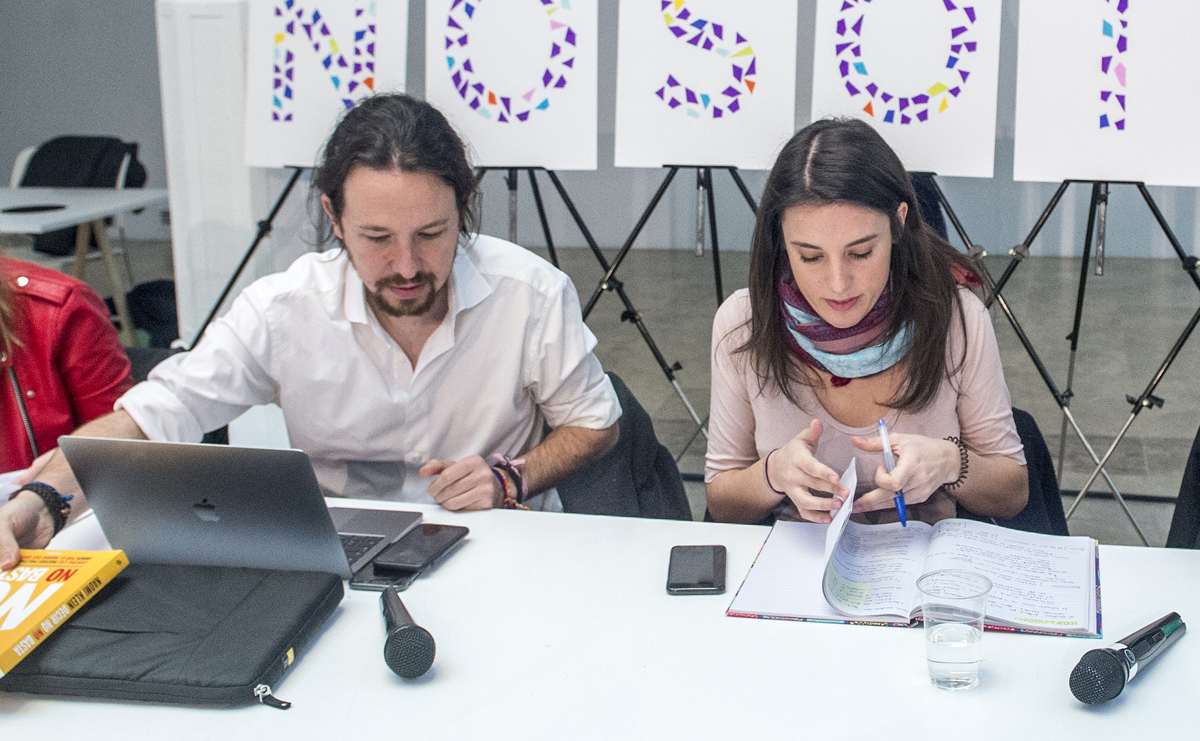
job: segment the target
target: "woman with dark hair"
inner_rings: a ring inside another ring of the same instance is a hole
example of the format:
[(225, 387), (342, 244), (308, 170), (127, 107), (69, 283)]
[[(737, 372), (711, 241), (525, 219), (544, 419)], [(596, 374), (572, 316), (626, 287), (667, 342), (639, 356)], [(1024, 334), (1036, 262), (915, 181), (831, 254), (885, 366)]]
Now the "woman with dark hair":
[(130, 376), (130, 365), (103, 302), (86, 284), (62, 273), (22, 261), (0, 256), (0, 452), (0, 472), (24, 469), (57, 447), (57, 438), (98, 417), (111, 412), (117, 399), (134, 384)]
[[(856, 458), (859, 488), (853, 504), (855, 516), (873, 523), (897, 520), (892, 497), (902, 489), (910, 517), (931, 523), (955, 515), (957, 504), (979, 515), (1011, 517), (1024, 508), (1028, 495), (1024, 457), (990, 319), (983, 303), (965, 287), (979, 282), (964, 258), (923, 223), (910, 180), (897, 156), (871, 126), (858, 120), (821, 120), (801, 130), (783, 148), (767, 180), (753, 238), (749, 289), (732, 294), (715, 317), (712, 349), (712, 392), (706, 474), (709, 511), (719, 521), (756, 522), (772, 517), (828, 522), (852, 493), (839, 485), (839, 473)], [(887, 472), (876, 422), (885, 419), (897, 465)]]

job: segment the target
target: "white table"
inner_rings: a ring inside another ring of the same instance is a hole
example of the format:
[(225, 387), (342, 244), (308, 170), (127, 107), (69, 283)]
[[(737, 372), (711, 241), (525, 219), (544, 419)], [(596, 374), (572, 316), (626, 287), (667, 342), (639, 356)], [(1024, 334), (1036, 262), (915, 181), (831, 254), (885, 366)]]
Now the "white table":
[[(74, 274), (83, 280), (90, 234), (94, 234), (112, 287), (114, 303), (122, 324), (122, 340), (127, 345), (133, 345), (133, 324), (126, 301), (127, 289), (116, 268), (103, 219), (117, 214), (167, 203), (167, 191), (162, 189), (60, 188), (26, 187), (22, 188), (0, 188), (0, 233), (19, 234), (40, 234), (77, 225)], [(57, 209), (28, 212), (12, 211), (37, 206), (62, 206)]]
[[(952, 731), (970, 739), (1067, 738), (1185, 738), (1194, 726), (1191, 703), (1200, 684), (1200, 636), (1186, 636), (1109, 705), (1089, 709), (1072, 698), (1066, 680), (1078, 658), (1175, 609), (1200, 629), (1200, 552), (1102, 546), (1101, 554), (1105, 639), (1091, 640), (988, 632), (980, 687), (961, 693), (940, 692), (928, 684), (921, 630), (734, 618), (723, 614), (768, 532), (762, 527), (502, 511), (458, 515), (421, 506), (427, 521), (467, 525), (472, 531), (462, 548), (400, 595), (416, 621), (434, 634), (438, 653), (431, 673), (414, 682), (396, 678), (382, 662), (383, 626), (377, 593), (350, 592), (323, 633), (275, 688), (277, 695), (295, 704), (286, 712), (260, 706), (225, 711), (98, 702), (42, 700), (20, 695), (0, 695), (0, 726), (5, 738), (35, 739), (54, 726), (94, 739), (243, 739), (645, 739), (936, 738)], [(668, 596), (664, 590), (669, 549), (673, 544), (726, 544), (730, 592), (719, 596)]]

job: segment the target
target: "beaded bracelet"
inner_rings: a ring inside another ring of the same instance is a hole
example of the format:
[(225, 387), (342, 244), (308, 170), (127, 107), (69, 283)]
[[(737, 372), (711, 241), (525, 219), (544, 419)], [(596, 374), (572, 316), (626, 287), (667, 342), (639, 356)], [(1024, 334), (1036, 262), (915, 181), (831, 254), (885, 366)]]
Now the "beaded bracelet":
[(493, 467), (498, 468), (509, 475), (518, 491), (517, 501), (522, 502), (529, 497), (528, 484), (524, 476), (523, 467), (525, 463), (525, 458), (510, 459), (500, 454), (492, 454), (491, 459)]
[(968, 474), (969, 463), (968, 450), (965, 444), (960, 438), (953, 436), (948, 436), (944, 439), (953, 443), (958, 447), (960, 455), (960, 469), (958, 477), (955, 481), (951, 483), (943, 484), (943, 488), (948, 491), (952, 491), (961, 485), (965, 480)]
[(505, 509), (520, 509), (528, 511), (529, 507), (522, 505), (511, 495), (508, 482), (502, 471), (499, 467), (491, 467), (490, 469), (496, 477), (500, 484), (502, 493), (502, 500), (501, 507)]
[(54, 525), (53, 534), (57, 535), (65, 525), (71, 510), (70, 502), (74, 497), (70, 495), (62, 495), (53, 487), (43, 482), (35, 481), (24, 485), (9, 497), (10, 502), (23, 491), (30, 491), (43, 500), (53, 519)]
[(764, 480), (768, 488), (777, 495), (786, 496), (785, 492), (775, 489), (769, 479), (769, 459), (772, 454), (778, 450), (778, 447), (769, 452), (764, 459)]

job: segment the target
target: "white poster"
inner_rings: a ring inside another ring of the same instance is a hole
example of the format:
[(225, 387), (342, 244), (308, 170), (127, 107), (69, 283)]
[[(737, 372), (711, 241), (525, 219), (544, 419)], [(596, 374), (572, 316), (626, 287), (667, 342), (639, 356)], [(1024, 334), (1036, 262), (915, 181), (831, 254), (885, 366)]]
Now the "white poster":
[(559, 170), (590, 170), (596, 168), (598, 45), (598, 6), (596, 0), (426, 0), (426, 100), (443, 112), (468, 143), (474, 165), (497, 167), (542, 167)]
[(1001, 0), (818, 0), (814, 55), (812, 120), (838, 115), (859, 118), (872, 124), (900, 157), (907, 170), (932, 172), (946, 176), (993, 177), (1001, 17)]
[(405, 88), (408, 0), (250, 0), (249, 9), (246, 95), (245, 164), (258, 167), (313, 166), (342, 113), (375, 92), (403, 92)]
[(621, 0), (619, 7), (617, 89), (615, 136), (615, 166), (620, 167), (659, 167), (665, 164), (731, 166), (747, 169), (770, 169), (778, 152), (794, 132), (797, 3), (774, 0)]
[(1017, 80), (1014, 179), (1051, 182), (1066, 179), (1113, 181), (1143, 181), (1153, 185), (1200, 186), (1200, 98), (1194, 93), (1200, 86), (1200, 3), (1195, 0), (1059, 0), (1021, 3)]

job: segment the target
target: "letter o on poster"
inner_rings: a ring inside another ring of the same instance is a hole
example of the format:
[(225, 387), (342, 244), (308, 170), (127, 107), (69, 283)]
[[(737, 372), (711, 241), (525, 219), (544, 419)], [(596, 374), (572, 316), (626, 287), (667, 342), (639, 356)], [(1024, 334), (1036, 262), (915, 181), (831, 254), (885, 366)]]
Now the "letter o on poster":
[(426, 99), (441, 110), (470, 145), (475, 165), (498, 167), (544, 167), (550, 169), (596, 169), (596, 152), (598, 8), (596, 0), (429, 0), (426, 5)]
[(870, 122), (897, 152), (907, 169), (951, 176), (992, 177), (993, 171), (1001, 0), (818, 0), (815, 36), (812, 119), (847, 115)]

